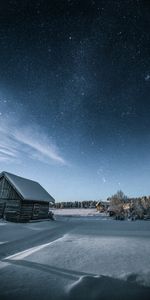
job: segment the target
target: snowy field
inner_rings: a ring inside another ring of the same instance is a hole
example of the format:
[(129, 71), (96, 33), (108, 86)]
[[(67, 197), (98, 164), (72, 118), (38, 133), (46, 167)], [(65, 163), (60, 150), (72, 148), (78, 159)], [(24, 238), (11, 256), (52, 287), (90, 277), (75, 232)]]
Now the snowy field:
[(72, 216), (77, 215), (84, 216), (84, 215), (88, 216), (86, 215), (96, 215), (100, 213), (94, 208), (91, 209), (89, 208), (84, 209), (86, 208), (64, 208), (62, 209), (53, 209), (53, 211), (55, 214), (62, 215), (74, 215)]
[[(56, 225), (60, 235), (56, 240), (33, 248), (18, 254), (6, 258), (3, 262), (8, 262), (6, 268), (1, 269), (1, 287), (6, 290), (11, 299), (15, 298), (15, 293), (17, 293), (17, 299), (26, 299), (31, 289), (34, 296), (30, 299), (53, 299), (82, 300), (133, 299), (149, 299), (150, 291), (150, 221), (116, 221), (98, 216), (94, 217), (82, 216), (79, 217), (63, 217), (63, 221), (59, 221), (51, 222), (54, 230)], [(33, 228), (34, 233), (37, 225), (40, 234), (40, 223), (35, 223), (21, 226)], [(49, 227), (48, 222), (42, 222), (42, 232), (44, 232), (44, 226)], [(1, 299), (10, 299), (6, 297), (6, 292)], [(63, 232), (63, 226), (68, 229)], [(8, 280), (11, 275), (11, 282)], [(38, 285), (40, 287), (37, 293)]]
[(73, 217), (78, 216), (78, 217), (81, 216), (98, 216), (103, 217), (101, 216), (106, 216), (106, 214), (102, 214), (101, 212), (101, 214), (94, 208), (91, 209), (87, 208), (88, 209), (82, 208), (70, 208), (66, 209), (64, 208), (62, 209), (54, 209), (52, 210), (55, 215), (62, 216), (75, 216)]

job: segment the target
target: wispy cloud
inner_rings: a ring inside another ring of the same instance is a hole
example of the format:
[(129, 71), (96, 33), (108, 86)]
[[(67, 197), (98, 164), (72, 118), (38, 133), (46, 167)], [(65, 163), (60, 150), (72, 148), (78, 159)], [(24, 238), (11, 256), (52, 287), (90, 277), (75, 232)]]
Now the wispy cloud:
[(1, 146), (0, 149), (0, 154), (3, 155), (12, 157), (16, 157), (16, 152), (15, 154), (13, 150), (9, 150), (6, 148)]
[(21, 126), (19, 122), (6, 121), (1, 118), (0, 121), (0, 162), (20, 161), (25, 158), (35, 159), (47, 163), (57, 163), (62, 165), (66, 165), (66, 162), (59, 152), (59, 149), (51, 141), (47, 134), (41, 130), (38, 125), (26, 126)]

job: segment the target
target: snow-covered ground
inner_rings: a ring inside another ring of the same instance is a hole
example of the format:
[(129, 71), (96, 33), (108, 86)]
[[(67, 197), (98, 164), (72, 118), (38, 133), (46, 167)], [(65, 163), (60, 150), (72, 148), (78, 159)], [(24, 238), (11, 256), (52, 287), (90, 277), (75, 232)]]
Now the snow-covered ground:
[[(128, 221), (121, 222), (112, 220), (103, 222), (91, 219), (85, 221), (82, 218), (76, 221), (77, 226), (74, 229), (67, 233), (61, 238), (51, 244), (50, 249), (50, 257), (48, 247), (43, 250), (44, 257), (51, 266), (60, 267), (78, 272), (79, 271), (96, 276), (102, 275), (111, 276), (117, 278), (126, 278), (133, 273), (138, 275), (138, 278), (146, 275), (148, 276), (146, 280), (143, 284), (150, 286), (150, 222), (138, 221), (134, 222)], [(68, 230), (70, 225), (74, 221), (73, 218), (68, 223)], [(39, 260), (40, 258), (40, 252), (39, 254)]]
[[(33, 297), (32, 299), (47, 299), (88, 300), (113, 299), (117, 300), (124, 299), (141, 299), (149, 299), (150, 291), (150, 221), (116, 221), (99, 216), (91, 217), (79, 214), (80, 218), (72, 217), (64, 217), (59, 221), (42, 223), (37, 223), (20, 226), (35, 228), (32, 232), (36, 232), (35, 227), (39, 228), (39, 235), (44, 233), (44, 225), (46, 229), (52, 225), (55, 232), (55, 225), (60, 234), (59, 238), (50, 242), (50, 241), (12, 256), (7, 257), (3, 261), (6, 265), (1, 270), (1, 274), (0, 278), (1, 286), (5, 292), (3, 293), (4, 299), (14, 299), (17, 294), (17, 299), (26, 299), (30, 290)], [(65, 224), (66, 232), (62, 231)], [(40, 232), (40, 225), (43, 231)]]
[(85, 208), (87, 209), (83, 208), (70, 208), (66, 209), (64, 208), (62, 209), (54, 209), (52, 210), (55, 215), (68, 216), (98, 216), (107, 215), (105, 214), (101, 214), (94, 208)]

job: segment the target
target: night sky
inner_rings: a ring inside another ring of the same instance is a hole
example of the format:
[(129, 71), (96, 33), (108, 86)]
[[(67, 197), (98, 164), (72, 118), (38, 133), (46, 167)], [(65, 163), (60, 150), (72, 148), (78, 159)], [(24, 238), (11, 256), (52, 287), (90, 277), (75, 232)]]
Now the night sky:
[(8, 171), (40, 182), (57, 201), (105, 199), (120, 189), (129, 196), (150, 195), (150, 0), (140, 0), (54, 0), (40, 0), (8, 1), (0, 1), (0, 170)]

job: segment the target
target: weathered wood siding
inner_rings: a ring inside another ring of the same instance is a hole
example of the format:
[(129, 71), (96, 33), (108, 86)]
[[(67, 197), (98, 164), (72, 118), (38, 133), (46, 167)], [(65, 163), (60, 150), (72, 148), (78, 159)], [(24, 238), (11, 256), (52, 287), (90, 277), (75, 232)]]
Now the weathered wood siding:
[(2, 218), (4, 214), (5, 207), (5, 203), (0, 201), (0, 218)]
[(0, 180), (0, 217), (4, 217), (9, 220), (14, 221), (19, 221), (20, 212), (21, 202), (20, 196), (17, 193), (9, 183), (3, 176)]
[(49, 203), (47, 202), (37, 202), (35, 203), (34, 201), (32, 215), (32, 219), (41, 219), (48, 218), (49, 207)]
[(39, 218), (44, 219), (42, 218), (47, 218), (48, 217), (49, 209), (49, 203), (44, 203), (43, 201), (40, 205)]
[(9, 199), (10, 200), (20, 200), (20, 196), (18, 194), (4, 177), (0, 178), (0, 202), (1, 200), (4, 201)]
[(20, 205), (20, 200), (7, 200), (4, 212), (4, 216), (6, 220), (11, 221), (19, 222), (20, 216), (20, 209), (21, 203)]
[(37, 219), (41, 219), (48, 218), (49, 207), (49, 203), (43, 202), (38, 202), (30, 200), (26, 201), (22, 201), (21, 203), (20, 218), (21, 223), (22, 222), (26, 222), (30, 220), (31, 219), (35, 220)]
[(20, 217), (20, 222), (28, 222), (32, 217), (33, 206), (33, 202), (31, 201), (23, 201), (21, 202)]
[(43, 219), (48, 217), (49, 207), (49, 203), (43, 202), (38, 202), (30, 200), (26, 201), (25, 200), (21, 202), (20, 220), (22, 222), (26, 222), (32, 219), (34, 220), (39, 219)]

